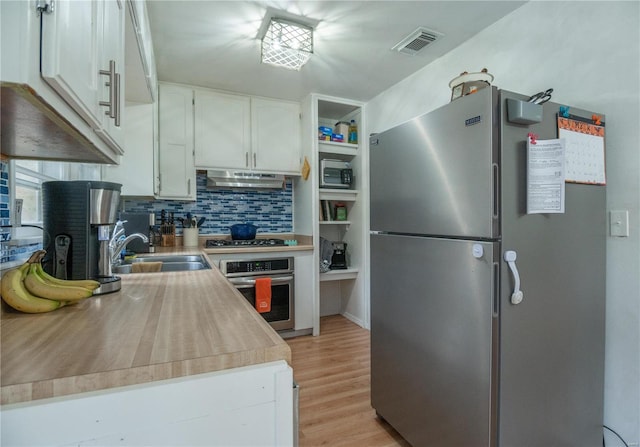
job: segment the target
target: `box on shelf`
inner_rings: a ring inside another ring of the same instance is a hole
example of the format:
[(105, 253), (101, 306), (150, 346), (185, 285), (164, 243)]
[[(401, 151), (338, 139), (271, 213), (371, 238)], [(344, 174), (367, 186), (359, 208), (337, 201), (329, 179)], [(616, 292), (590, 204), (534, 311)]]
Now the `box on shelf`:
[(344, 142), (344, 136), (343, 134), (339, 134), (333, 133), (332, 136), (331, 141), (338, 142)]
[(318, 132), (318, 136), (319, 140), (327, 141), (331, 141), (333, 131), (334, 130), (329, 127), (324, 126), (320, 126)]

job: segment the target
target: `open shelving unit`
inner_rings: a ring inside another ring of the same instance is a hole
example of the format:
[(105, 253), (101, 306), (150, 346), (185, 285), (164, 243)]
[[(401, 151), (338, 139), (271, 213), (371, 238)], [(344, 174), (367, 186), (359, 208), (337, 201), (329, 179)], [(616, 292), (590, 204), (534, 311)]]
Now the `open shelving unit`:
[[(296, 184), (295, 215), (296, 232), (310, 231), (313, 236), (315, 273), (314, 271), (313, 297), (315, 308), (313, 334), (319, 335), (319, 317), (339, 313), (363, 327), (369, 327), (368, 301), (365, 296), (366, 284), (366, 255), (368, 243), (368, 141), (364, 116), (364, 104), (346, 99), (313, 94), (304, 100), (302, 108), (303, 144), (303, 153), (311, 166), (309, 181), (298, 180)], [(349, 162), (353, 170), (355, 184), (353, 189), (332, 189), (319, 187), (319, 167), (321, 159), (335, 159)], [(319, 269), (321, 238), (347, 244), (347, 269), (335, 269), (322, 274)], [(358, 144), (318, 140), (318, 126), (333, 127), (339, 121), (349, 121), (355, 119), (358, 126)], [(333, 205), (339, 201), (346, 207), (347, 215), (346, 220), (324, 220), (321, 209), (324, 200)]]

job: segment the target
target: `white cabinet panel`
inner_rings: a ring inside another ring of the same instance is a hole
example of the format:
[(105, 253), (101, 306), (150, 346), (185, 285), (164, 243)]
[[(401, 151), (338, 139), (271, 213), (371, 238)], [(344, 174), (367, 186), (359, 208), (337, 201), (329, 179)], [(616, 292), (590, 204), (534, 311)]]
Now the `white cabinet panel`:
[(159, 198), (195, 200), (196, 194), (196, 175), (193, 156), (194, 135), (193, 126), (193, 92), (190, 88), (168, 85), (161, 85), (159, 95)]
[(157, 171), (156, 165), (155, 142), (154, 132), (156, 127), (154, 123), (156, 118), (155, 104), (141, 104), (131, 103), (126, 105), (126, 120), (123, 125), (125, 133), (125, 152), (121, 157), (119, 165), (103, 166), (102, 171), (102, 180), (122, 184), (122, 196), (144, 196), (151, 197), (155, 195), (154, 184), (154, 175)]
[[(93, 128), (97, 135), (117, 152), (122, 153), (123, 131), (118, 124), (124, 92), (124, 78), (121, 74), (124, 70), (124, 3), (120, 0), (82, 1), (61, 0), (55, 2), (52, 13), (42, 13), (41, 73), (44, 80)], [(100, 105), (101, 102), (110, 102), (111, 115), (105, 115), (106, 106)], [(110, 71), (110, 61), (115, 70), (110, 78), (100, 72)]]
[(293, 371), (283, 360), (246, 367), (101, 391), (12, 405), (2, 406), (2, 445), (21, 446), (43, 445), (56, 446), (76, 445), (163, 446), (289, 446), (293, 444)]
[[(114, 101), (112, 116), (108, 115), (104, 107), (99, 107), (104, 112), (100, 114), (101, 120), (101, 126), (95, 131), (106, 143), (116, 147), (124, 148), (124, 130), (123, 126), (125, 81), (124, 71), (125, 67), (124, 40), (124, 29), (125, 21), (124, 0), (103, 0), (103, 20), (101, 56), (99, 60), (99, 66), (101, 70), (108, 70), (111, 61), (115, 62), (116, 77), (113, 81), (113, 85), (105, 81), (107, 76), (101, 75), (98, 85), (98, 100), (103, 101)], [(116, 92), (110, 97), (112, 89)]]
[(98, 46), (101, 41), (98, 36), (102, 31), (102, 2), (98, 1), (56, 1), (54, 13), (42, 13), (41, 73), (44, 80), (74, 108), (92, 127), (97, 128), (101, 126), (101, 112), (98, 106), (98, 71), (109, 67), (99, 67), (100, 54)]
[(210, 167), (234, 169), (249, 169), (251, 145), (251, 118), (250, 109), (251, 105), (249, 97), (199, 90), (195, 90), (195, 163), (197, 167)]
[(204, 169), (224, 169), (289, 174), (299, 174), (300, 162), (300, 104), (275, 100), (223, 93), (195, 88), (195, 166)]
[(300, 108), (298, 104), (258, 98), (252, 98), (251, 103), (252, 128), (253, 168), (257, 171), (294, 173), (298, 175), (300, 167)]

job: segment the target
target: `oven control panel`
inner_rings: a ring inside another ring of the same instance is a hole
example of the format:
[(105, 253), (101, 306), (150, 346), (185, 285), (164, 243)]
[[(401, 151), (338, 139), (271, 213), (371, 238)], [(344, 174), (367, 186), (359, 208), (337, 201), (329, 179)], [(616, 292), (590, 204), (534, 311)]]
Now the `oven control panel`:
[(226, 276), (236, 276), (239, 274), (247, 274), (252, 275), (267, 273), (271, 274), (278, 273), (293, 272), (293, 258), (272, 258), (274, 259), (254, 260), (242, 260), (238, 261), (232, 260), (224, 260), (220, 261), (220, 271)]

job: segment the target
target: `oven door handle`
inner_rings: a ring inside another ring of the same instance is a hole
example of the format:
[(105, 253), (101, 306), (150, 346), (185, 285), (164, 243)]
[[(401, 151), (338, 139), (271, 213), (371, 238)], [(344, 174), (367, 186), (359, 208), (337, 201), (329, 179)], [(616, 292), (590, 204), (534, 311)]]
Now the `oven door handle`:
[[(245, 277), (241, 278), (228, 278), (231, 283), (236, 286), (254, 286), (256, 281), (255, 278), (248, 278)], [(271, 278), (272, 285), (283, 284), (293, 281), (294, 277), (292, 276), (282, 276), (276, 277)]]

